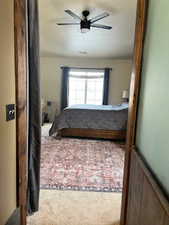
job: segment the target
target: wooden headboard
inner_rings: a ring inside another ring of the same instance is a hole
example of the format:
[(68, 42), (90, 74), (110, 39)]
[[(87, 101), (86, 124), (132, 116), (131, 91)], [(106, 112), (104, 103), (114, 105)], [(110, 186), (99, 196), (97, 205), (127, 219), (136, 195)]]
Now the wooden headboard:
[(131, 156), (130, 178), (129, 183), (128, 207), (127, 210), (127, 220), (126, 225), (169, 225), (169, 202), (167, 198), (163, 193), (160, 187), (157, 183), (155, 179), (148, 168), (147, 168), (145, 163), (141, 157), (137, 152), (133, 150)]

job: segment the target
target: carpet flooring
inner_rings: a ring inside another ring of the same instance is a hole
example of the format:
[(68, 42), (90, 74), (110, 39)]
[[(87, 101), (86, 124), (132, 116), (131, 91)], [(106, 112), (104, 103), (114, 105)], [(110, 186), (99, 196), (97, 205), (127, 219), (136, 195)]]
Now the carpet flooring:
[(28, 217), (27, 225), (119, 225), (121, 204), (121, 193), (115, 193), (81, 192), (68, 191), (46, 190), (41, 190), (40, 197), (40, 209), (38, 213), (36, 213), (32, 216)]
[(41, 168), (41, 188), (44, 189), (69, 190), (87, 191), (106, 192), (122, 192), (123, 177), (124, 155), (124, 144), (119, 143), (110, 141), (94, 140), (63, 138), (61, 140), (57, 140), (51, 137), (44, 136), (42, 139)]

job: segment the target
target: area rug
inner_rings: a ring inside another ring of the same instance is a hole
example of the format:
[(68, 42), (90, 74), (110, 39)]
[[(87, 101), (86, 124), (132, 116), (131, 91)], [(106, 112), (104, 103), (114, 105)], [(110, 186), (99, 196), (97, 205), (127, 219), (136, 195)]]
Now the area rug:
[(92, 140), (81, 139), (63, 138), (61, 140), (57, 140), (51, 137), (42, 137), (42, 143), (41, 166), (41, 189), (71, 190), (82, 191), (110, 192), (122, 192), (123, 177), (124, 157), (124, 144), (114, 142), (110, 141)]

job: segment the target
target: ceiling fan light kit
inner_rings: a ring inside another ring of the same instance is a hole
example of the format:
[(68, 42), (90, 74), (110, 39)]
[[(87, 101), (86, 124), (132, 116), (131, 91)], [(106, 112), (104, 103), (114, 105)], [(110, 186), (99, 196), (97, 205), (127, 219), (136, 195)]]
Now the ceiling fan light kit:
[(82, 20), (80, 24), (81, 31), (82, 33), (86, 33), (90, 31), (90, 27), (91, 27), (90, 21), (88, 21)]
[(79, 24), (78, 22), (74, 23), (58, 23), (56, 24), (60, 26), (63, 25), (61, 26), (70, 25), (80, 25), (80, 28), (82, 33), (86, 33), (90, 31), (91, 27), (96, 28), (110, 30), (113, 28), (110, 26), (103, 25), (99, 24), (96, 24), (94, 23), (104, 18), (109, 16), (108, 12), (107, 14), (106, 12), (92, 19), (88, 19), (88, 17), (90, 14), (91, 13), (87, 10), (84, 10), (82, 13), (83, 18), (81, 18), (70, 10), (65, 10), (65, 12), (71, 16), (77, 21), (79, 21)]

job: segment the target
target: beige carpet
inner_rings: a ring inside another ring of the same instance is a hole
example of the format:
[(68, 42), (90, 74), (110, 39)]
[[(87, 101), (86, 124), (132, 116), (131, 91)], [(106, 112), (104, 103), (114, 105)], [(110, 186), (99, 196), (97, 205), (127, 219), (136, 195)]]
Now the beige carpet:
[(67, 191), (45, 190), (41, 190), (40, 199), (40, 211), (32, 216), (28, 218), (28, 225), (119, 225), (120, 212), (121, 208), (121, 193), (107, 193), (85, 192)]

